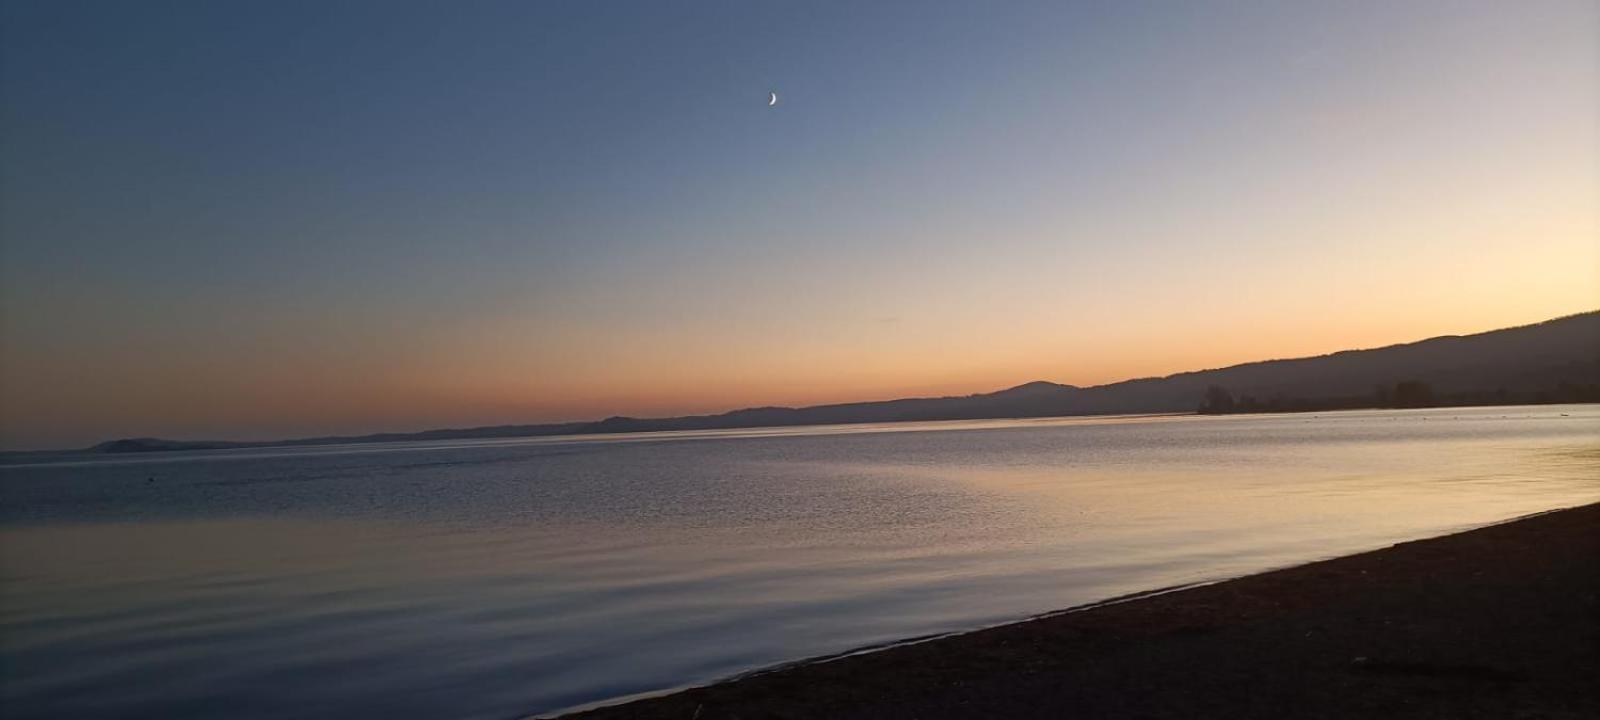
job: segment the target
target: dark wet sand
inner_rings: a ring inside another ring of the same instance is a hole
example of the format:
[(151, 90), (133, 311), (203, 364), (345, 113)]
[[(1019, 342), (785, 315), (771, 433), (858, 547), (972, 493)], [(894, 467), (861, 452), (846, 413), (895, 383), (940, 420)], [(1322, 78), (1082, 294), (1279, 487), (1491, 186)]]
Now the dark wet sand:
[(763, 718), (1539, 718), (1600, 718), (1600, 503), (1362, 554), (822, 663), (805, 665), (574, 715), (570, 718), (758, 719)]

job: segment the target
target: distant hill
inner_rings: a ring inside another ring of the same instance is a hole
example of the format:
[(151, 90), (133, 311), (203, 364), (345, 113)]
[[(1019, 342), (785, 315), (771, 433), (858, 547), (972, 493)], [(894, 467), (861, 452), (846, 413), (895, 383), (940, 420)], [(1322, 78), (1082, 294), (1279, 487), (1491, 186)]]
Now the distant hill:
[(1481, 398), (1486, 405), (1497, 399), (1507, 402), (1549, 402), (1593, 392), (1600, 383), (1600, 310), (1529, 325), (1463, 336), (1447, 336), (1367, 350), (1352, 350), (1314, 357), (1246, 363), (1225, 368), (1128, 381), (1086, 389), (1080, 412), (1156, 412), (1183, 408), (1194, 409), (1208, 387), (1216, 384), (1240, 396), (1318, 398), (1370, 396), (1377, 387), (1405, 381), (1422, 381), (1444, 400), (1463, 397)]
[(936, 398), (920, 398), (801, 407), (757, 407), (713, 415), (655, 418), (612, 417), (596, 422), (501, 426), (302, 439), (270, 442), (177, 441), (148, 438), (114, 440), (87, 449), (92, 452), (113, 453), (430, 440), (832, 424), (1194, 411), (1213, 385), (1241, 397), (1292, 399), (1311, 404), (1336, 399), (1343, 407), (1369, 399), (1368, 407), (1380, 404), (1378, 390), (1403, 382), (1425, 382), (1442, 404), (1480, 404), (1598, 400), (1600, 396), (1600, 310), (1529, 325), (1464, 336), (1448, 336), (1374, 349), (1345, 351), (1316, 357), (1264, 361), (1084, 388), (1040, 381), (990, 393)]

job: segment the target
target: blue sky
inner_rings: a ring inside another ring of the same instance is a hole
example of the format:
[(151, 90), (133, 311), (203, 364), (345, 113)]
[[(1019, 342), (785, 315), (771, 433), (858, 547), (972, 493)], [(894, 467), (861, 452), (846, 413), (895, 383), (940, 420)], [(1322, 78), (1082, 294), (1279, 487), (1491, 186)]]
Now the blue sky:
[(108, 436), (253, 437), (697, 411), (931, 392), (973, 392), (1038, 378), (1085, 384), (1265, 357), (1325, 351), (1533, 321), (1596, 305), (1596, 7), (1591, 3), (533, 3), (5, 2), (0, 54), (0, 296), (3, 300), (0, 443), (12, 448), (85, 443)]

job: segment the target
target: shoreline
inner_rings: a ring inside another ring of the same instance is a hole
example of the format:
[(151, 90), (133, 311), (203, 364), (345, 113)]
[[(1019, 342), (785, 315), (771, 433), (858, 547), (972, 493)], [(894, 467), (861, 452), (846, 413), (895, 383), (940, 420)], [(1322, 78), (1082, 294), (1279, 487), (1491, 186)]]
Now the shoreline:
[(891, 429), (871, 430), (906, 425), (985, 423), (1065, 423), (1186, 418), (1204, 419), (1308, 414), (1334, 416), (1341, 413), (1372, 412), (1421, 412), (1450, 410), (1521, 409), (1541, 407), (1572, 407), (1596, 405), (1600, 402), (1553, 402), (1486, 405), (1442, 405), (1406, 408), (1360, 407), (1325, 409), (1264, 410), (1206, 413), (1191, 410), (1179, 411), (927, 419), (741, 426), (698, 429), (680, 429), (413, 439), (406, 438), (374, 440), (359, 438), (337, 438), (341, 442), (270, 441), (220, 444), (214, 447), (191, 447), (136, 451), (56, 450), (0, 450), (0, 469), (93, 463), (164, 462), (196, 458), (201, 459), (258, 457), (241, 455), (220, 455), (215, 453), (292, 451), (315, 452), (335, 452), (390, 451), (401, 445), (421, 450), (434, 449), (424, 443), (468, 443), (464, 446), (516, 445), (526, 443), (617, 442), (755, 438), (785, 435), (822, 435), (835, 428), (847, 428), (854, 432), (897, 432)]
[(1166, 717), (1600, 717), (1600, 652), (1600, 503), (1527, 515), (1450, 534), (1241, 577), (1138, 592), (985, 628), (866, 647), (750, 671), (715, 683), (584, 706), (537, 717), (594, 720), (614, 718), (763, 718)]
[[(1514, 408), (1600, 404), (1600, 399), (1540, 399), (1445, 402), (1401, 407), (1363, 404), (1281, 407), (1270, 406), (1222, 411), (1208, 411), (1182, 408), (1045, 413), (953, 415), (736, 424), (720, 424), (677, 427), (618, 427), (613, 420), (643, 423), (698, 419), (705, 416), (686, 416), (656, 419), (610, 418), (606, 420), (530, 425), (504, 425), (269, 440), (180, 440), (144, 437), (111, 440), (80, 448), (32, 449), (0, 449), (0, 465), (22, 465), (38, 459), (142, 456), (229, 450), (258, 450), (336, 447), (444, 441), (512, 441), (545, 438), (578, 438), (729, 431), (773, 431), (797, 428), (910, 423), (1050, 420), (1103, 418), (1296, 414), (1354, 411), (1475, 409), (1499, 407)], [(907, 398), (857, 403), (866, 405), (958, 399), (954, 398)], [(749, 408), (724, 414), (734, 414), (763, 408)]]

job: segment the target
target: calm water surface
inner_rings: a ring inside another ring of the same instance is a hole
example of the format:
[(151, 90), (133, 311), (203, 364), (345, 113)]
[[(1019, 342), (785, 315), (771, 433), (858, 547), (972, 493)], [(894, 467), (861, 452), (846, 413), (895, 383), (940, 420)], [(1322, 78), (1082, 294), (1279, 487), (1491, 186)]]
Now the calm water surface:
[(1600, 500), (1600, 409), (1593, 405), (1259, 416), (1092, 419), (884, 425), (671, 435), (187, 453), (0, 467), (0, 709), (6, 717), (261, 717), (511, 718), (711, 680), (755, 668), (891, 640), (982, 626), (1144, 589), (1207, 580), (1347, 553), (1540, 511)]

